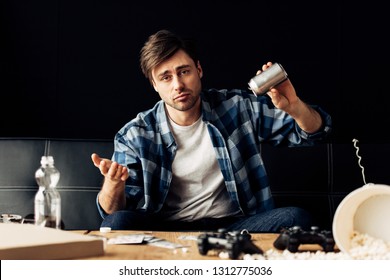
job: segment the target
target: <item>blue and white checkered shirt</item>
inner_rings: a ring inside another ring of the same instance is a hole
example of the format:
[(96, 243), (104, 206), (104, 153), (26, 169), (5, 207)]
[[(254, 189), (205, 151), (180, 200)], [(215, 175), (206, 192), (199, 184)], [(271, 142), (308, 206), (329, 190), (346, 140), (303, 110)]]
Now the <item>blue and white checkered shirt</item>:
[[(211, 89), (202, 91), (202, 119), (206, 124), (226, 186), (232, 200), (246, 216), (272, 209), (274, 205), (268, 179), (260, 152), (260, 143), (268, 142), (274, 145), (311, 145), (317, 140), (323, 140), (331, 129), (331, 117), (319, 107), (311, 106), (320, 113), (323, 120), (323, 126), (321, 130), (313, 134), (309, 134), (299, 128), (291, 116), (279, 109), (275, 108), (268, 96), (256, 96), (249, 91), (237, 90), (222, 90)], [(114, 152), (111, 160), (129, 168), (129, 177), (126, 184), (127, 209), (157, 212), (161, 210), (168, 192), (172, 178), (172, 163), (175, 157), (177, 146), (169, 127), (163, 101), (159, 101), (152, 109), (139, 113), (136, 118), (127, 123), (116, 135), (114, 141)], [(103, 218), (107, 215), (98, 203), (98, 209)]]

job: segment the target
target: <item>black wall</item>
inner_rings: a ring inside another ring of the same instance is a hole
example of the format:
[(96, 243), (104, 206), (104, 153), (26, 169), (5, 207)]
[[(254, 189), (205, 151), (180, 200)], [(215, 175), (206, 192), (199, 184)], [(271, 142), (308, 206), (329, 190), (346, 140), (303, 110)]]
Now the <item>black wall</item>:
[(159, 98), (141, 73), (138, 62), (140, 49), (149, 35), (162, 28), (168, 28), (186, 37), (195, 38), (198, 43), (201, 61), (205, 74), (203, 81), (204, 87), (229, 88), (246, 88), (248, 81), (265, 61), (281, 62), (288, 73), (301, 98), (309, 103), (318, 104), (332, 114), (334, 122), (333, 142), (352, 142), (353, 137), (365, 142), (390, 142), (388, 107), (390, 92), (388, 88), (388, 35), (389, 17), (385, 8), (378, 6), (373, 2), (351, 6), (339, 1), (312, 1), (304, 4), (297, 1), (290, 1), (284, 4), (279, 1), (244, 0), (228, 1), (141, 1), (47, 0), (43, 1), (15, 0), (2, 0), (1, 4), (0, 85), (2, 104), (0, 111), (0, 137), (22, 136), (29, 137), (98, 138), (112, 139), (117, 130), (140, 111), (150, 108)]

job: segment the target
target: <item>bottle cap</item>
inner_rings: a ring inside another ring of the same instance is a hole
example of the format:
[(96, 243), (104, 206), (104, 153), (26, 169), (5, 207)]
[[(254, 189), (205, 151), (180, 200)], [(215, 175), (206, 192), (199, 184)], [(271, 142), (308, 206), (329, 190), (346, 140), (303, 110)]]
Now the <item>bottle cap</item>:
[(100, 227), (100, 232), (103, 233), (107, 233), (111, 232), (111, 227)]
[(42, 156), (41, 159), (41, 165), (50, 165), (54, 164), (54, 160), (53, 156)]

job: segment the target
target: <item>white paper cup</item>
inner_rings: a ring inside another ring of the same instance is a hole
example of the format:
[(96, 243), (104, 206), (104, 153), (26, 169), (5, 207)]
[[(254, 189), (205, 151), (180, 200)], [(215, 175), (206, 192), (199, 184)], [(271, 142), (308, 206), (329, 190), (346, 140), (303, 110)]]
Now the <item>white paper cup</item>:
[(333, 221), (332, 229), (335, 242), (338, 248), (343, 252), (349, 254), (351, 247), (351, 239), (355, 231), (362, 234), (367, 234), (371, 237), (381, 239), (385, 241), (390, 241), (390, 186), (378, 184), (367, 184), (348, 194), (341, 202), (336, 210)]

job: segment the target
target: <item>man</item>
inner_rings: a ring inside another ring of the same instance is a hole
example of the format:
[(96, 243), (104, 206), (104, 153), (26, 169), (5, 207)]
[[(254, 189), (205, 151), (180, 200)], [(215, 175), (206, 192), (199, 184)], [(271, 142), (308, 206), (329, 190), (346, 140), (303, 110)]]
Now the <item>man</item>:
[[(201, 82), (203, 71), (193, 45), (167, 30), (162, 30), (149, 37), (141, 51), (140, 63), (142, 71), (161, 98), (152, 109), (140, 113), (117, 133), (114, 140), (114, 153), (111, 160), (92, 154), (92, 161), (105, 178), (102, 188), (97, 197), (97, 206), (103, 219), (102, 225), (115, 229), (154, 230), (215, 230), (221, 228), (232, 230), (246, 229), (252, 232), (279, 232), (281, 228), (293, 226), (310, 227), (310, 215), (302, 209), (296, 207), (274, 208), (270, 187), (259, 149), (259, 144), (266, 141), (274, 145), (311, 145), (315, 141), (324, 139), (331, 129), (331, 117), (318, 107), (309, 106), (299, 99), (289, 78), (262, 96), (255, 96), (252, 92), (241, 90), (229, 90), (203, 89)], [(269, 62), (262, 67), (262, 72), (273, 64)]]

